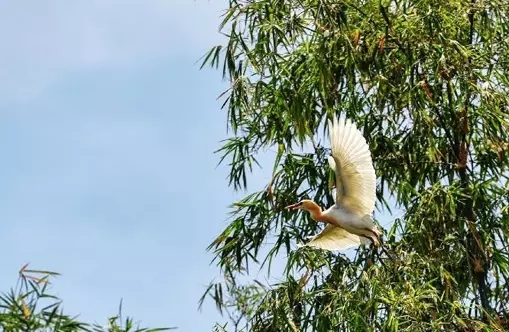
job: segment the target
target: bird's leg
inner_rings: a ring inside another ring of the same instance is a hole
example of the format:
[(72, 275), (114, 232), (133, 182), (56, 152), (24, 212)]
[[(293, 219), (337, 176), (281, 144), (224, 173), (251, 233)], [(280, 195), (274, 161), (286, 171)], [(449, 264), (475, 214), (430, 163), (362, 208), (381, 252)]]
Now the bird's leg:
[[(393, 256), (389, 252), (385, 246), (383, 242), (381, 237), (375, 232), (371, 229), (367, 228), (365, 228), (365, 230), (373, 234), (378, 241), (383, 251), (388, 257), (390, 259), (394, 262), (395, 262), (395, 260)], [(376, 244), (374, 240), (370, 237), (366, 237), (368, 238), (372, 241), (375, 246), (376, 246)]]
[(375, 252), (377, 256), (378, 256), (379, 260), (384, 267), (387, 268), (387, 267), (381, 258), (380, 255), (376, 249), (376, 242), (371, 236), (361, 235), (362, 237), (366, 238), (371, 241), (372, 245), (372, 252), (374, 256)]
[(393, 257), (391, 253), (389, 253), (389, 252), (385, 246), (381, 241), (380, 244), (380, 245), (385, 254), (387, 255), (389, 259), (390, 259), (394, 262), (395, 262), (395, 258)]

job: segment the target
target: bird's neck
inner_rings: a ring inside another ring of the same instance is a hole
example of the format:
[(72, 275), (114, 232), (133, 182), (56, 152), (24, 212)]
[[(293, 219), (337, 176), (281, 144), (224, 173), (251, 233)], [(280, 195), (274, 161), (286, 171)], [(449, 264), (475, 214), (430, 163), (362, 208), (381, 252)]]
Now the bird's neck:
[(306, 209), (310, 214), (311, 218), (316, 221), (330, 224), (337, 225), (337, 221), (332, 218), (328, 215), (323, 213), (322, 209), (319, 205), (314, 202), (312, 202), (311, 206)]
[(311, 206), (307, 208), (308, 213), (309, 212), (312, 219), (317, 221), (321, 221), (322, 217), (322, 211), (321, 207), (317, 204), (313, 202), (312, 202)]

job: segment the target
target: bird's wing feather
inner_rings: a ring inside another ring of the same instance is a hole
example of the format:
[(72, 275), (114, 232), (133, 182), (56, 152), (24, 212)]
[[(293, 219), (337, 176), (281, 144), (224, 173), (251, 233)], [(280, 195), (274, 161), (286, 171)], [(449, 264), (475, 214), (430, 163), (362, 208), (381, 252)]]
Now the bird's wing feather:
[(329, 131), (331, 144), (332, 156), (328, 159), (330, 167), (335, 170), (336, 180), (336, 204), (350, 212), (362, 216), (373, 212), (376, 200), (376, 177), (372, 162), (371, 154), (365, 139), (362, 134), (350, 120), (343, 118), (339, 118), (334, 117), (333, 124), (329, 119)]
[(338, 250), (345, 249), (369, 242), (369, 240), (360, 237), (354, 234), (348, 232), (344, 229), (340, 227), (330, 224), (328, 224), (321, 233), (317, 235), (309, 242), (304, 246), (309, 246), (326, 250)]

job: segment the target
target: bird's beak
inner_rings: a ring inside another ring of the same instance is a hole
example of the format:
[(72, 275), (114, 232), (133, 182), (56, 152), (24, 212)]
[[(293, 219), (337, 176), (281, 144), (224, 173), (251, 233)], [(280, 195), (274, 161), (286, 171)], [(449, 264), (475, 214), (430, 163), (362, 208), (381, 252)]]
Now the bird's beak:
[(302, 206), (302, 202), (298, 202), (300, 203), (293, 204), (286, 207), (284, 208), (286, 209), (293, 210), (298, 209)]

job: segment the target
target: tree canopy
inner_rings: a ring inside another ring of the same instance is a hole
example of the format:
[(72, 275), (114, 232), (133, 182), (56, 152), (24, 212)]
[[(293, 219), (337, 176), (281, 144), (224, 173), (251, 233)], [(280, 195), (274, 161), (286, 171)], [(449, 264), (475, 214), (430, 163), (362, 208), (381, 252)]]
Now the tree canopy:
[(26, 263), (19, 271), (19, 277), (15, 287), (8, 292), (1, 292), (0, 297), (0, 331), (5, 332), (34, 331), (75, 332), (146, 332), (167, 331), (175, 329), (175, 327), (159, 328), (151, 328), (141, 327), (130, 317), (122, 315), (122, 303), (120, 303), (118, 315), (108, 318), (107, 323), (103, 325), (86, 323), (64, 313), (62, 300), (50, 292), (51, 279), (59, 275), (55, 272), (29, 269)]
[[(509, 240), (509, 152), (509, 7), (505, 0), (230, 0), (220, 28), (227, 38), (226, 44), (213, 47), (204, 57), (203, 65), (217, 67), (231, 84), (222, 95), (230, 134), (218, 152), (230, 169), (229, 183), (235, 190), (248, 188), (250, 170), (269, 147), (276, 149), (271, 182), (260, 191), (252, 191), (243, 199), (233, 204), (231, 222), (209, 247), (214, 253), (224, 280), (212, 282), (204, 295), (211, 295), (220, 311), (229, 313), (230, 321), (225, 330), (274, 331), (468, 331), (509, 329)], [(296, 247), (324, 226), (310, 220), (307, 213), (288, 213), (282, 207), (307, 197), (326, 207), (334, 204), (331, 188), (333, 174), (326, 164), (330, 149), (326, 133), (327, 120), (336, 115), (347, 116), (361, 129), (371, 149), (377, 176), (377, 210), (389, 214), (395, 206), (406, 211), (385, 229), (386, 244), (398, 259), (394, 262), (372, 258), (370, 247), (359, 247), (352, 258), (341, 253)], [(248, 275), (264, 266), (269, 267), (277, 254), (287, 257), (284, 281), (266, 286)]]

